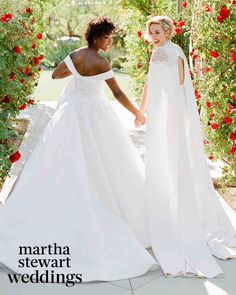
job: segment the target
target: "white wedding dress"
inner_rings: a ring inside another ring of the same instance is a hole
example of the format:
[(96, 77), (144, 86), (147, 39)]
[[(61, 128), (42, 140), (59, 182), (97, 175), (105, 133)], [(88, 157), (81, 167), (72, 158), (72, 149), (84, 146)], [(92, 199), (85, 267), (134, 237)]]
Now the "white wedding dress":
[[(149, 202), (149, 219), (152, 249), (163, 271), (166, 276), (191, 275), (203, 276), (209, 278), (219, 275), (222, 271), (213, 256), (223, 259), (236, 258), (236, 231), (221, 205), (211, 180), (204, 152), (203, 138), (196, 101), (187, 61), (182, 49), (169, 40), (153, 51), (147, 81), (148, 92), (147, 101), (146, 150), (146, 179)], [(181, 87), (179, 83), (178, 56), (184, 60), (185, 68), (185, 82)]]
[[(61, 96), (54, 114), (41, 136), (29, 159), (26, 163), (11, 193), (5, 203), (0, 209), (0, 263), (15, 272), (21, 274), (25, 273), (30, 274), (34, 273), (34, 268), (18, 268), (19, 253), (19, 246), (45, 246), (53, 244), (70, 247), (71, 268), (55, 269), (56, 273), (81, 273), (83, 282), (98, 280), (106, 281), (124, 279), (141, 275), (150, 269), (156, 269), (158, 264), (145, 248), (150, 247), (150, 239), (147, 227), (147, 210), (146, 205), (143, 163), (130, 139), (126, 133), (103, 91), (104, 81), (114, 76), (112, 70), (98, 75), (90, 76), (81, 76), (76, 70), (70, 57), (66, 57), (65, 62), (73, 75), (72, 79)], [(52, 258), (52, 255), (45, 255), (40, 258)], [(44, 273), (45, 269), (41, 267), (38, 271)]]

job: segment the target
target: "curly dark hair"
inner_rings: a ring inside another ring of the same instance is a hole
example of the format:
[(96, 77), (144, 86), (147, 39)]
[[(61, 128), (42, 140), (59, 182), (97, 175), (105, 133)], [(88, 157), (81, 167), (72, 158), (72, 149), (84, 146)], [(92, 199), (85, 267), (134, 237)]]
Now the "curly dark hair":
[(100, 37), (111, 34), (115, 32), (115, 26), (112, 22), (110, 18), (103, 16), (102, 17), (98, 17), (96, 18), (91, 20), (87, 25), (83, 34), (89, 46), (93, 45), (95, 40)]

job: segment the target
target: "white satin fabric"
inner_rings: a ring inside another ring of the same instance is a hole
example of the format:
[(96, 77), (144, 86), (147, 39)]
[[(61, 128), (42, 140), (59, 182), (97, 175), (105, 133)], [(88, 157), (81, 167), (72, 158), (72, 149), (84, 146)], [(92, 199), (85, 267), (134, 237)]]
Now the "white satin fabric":
[[(181, 48), (169, 40), (163, 45), (155, 49), (152, 55), (147, 82), (148, 90), (146, 138), (146, 178), (149, 202), (149, 219), (152, 249), (166, 276), (181, 276), (196, 275), (210, 278), (220, 275), (222, 271), (213, 256), (223, 259), (236, 258), (236, 231), (228, 217), (220, 204), (210, 176), (204, 152), (203, 138), (197, 106), (187, 60)], [(185, 81), (183, 85), (179, 84), (178, 57), (183, 59), (185, 67)]]
[[(93, 76), (81, 76), (76, 70), (69, 55), (64, 61), (74, 76), (61, 96), (55, 112), (44, 131), (18, 179), (12, 192), (0, 211), (0, 262), (17, 273), (26, 273), (31, 274), (35, 272), (34, 268), (18, 268), (19, 246), (44, 246), (55, 243), (62, 246), (69, 246), (71, 251), (71, 267), (59, 269), (47, 268), (58, 273), (81, 273), (83, 282), (98, 280), (106, 281), (124, 279), (141, 275), (151, 268), (155, 269), (158, 264), (145, 248), (150, 246), (150, 239), (147, 227), (147, 214), (143, 163), (130, 139), (126, 133), (103, 91), (103, 85), (104, 81), (113, 77), (112, 69), (105, 73)], [(54, 258), (51, 254), (40, 258)], [(44, 273), (45, 269), (40, 267), (39, 272)]]

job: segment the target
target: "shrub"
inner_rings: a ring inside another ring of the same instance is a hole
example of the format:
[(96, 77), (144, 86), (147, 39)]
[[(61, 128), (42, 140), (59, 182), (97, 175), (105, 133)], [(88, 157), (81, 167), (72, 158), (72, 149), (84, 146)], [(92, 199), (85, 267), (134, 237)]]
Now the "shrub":
[(197, 11), (193, 34), (194, 48), (194, 56), (201, 60), (202, 66), (202, 71), (199, 75), (195, 75), (195, 83), (199, 93), (199, 102), (203, 111), (202, 116), (207, 136), (207, 140), (205, 142), (206, 150), (211, 160), (222, 159), (226, 165), (223, 170), (223, 177), (220, 182), (227, 184), (236, 182), (236, 92), (235, 75), (236, 69), (235, 26), (236, 19), (235, 14), (235, 9), (236, 1), (210, 0), (204, 6)]
[(12, 163), (16, 161), (20, 158), (20, 154), (16, 149), (14, 142), (17, 136), (11, 122), (11, 118), (15, 118), (20, 112), (28, 106), (35, 103), (31, 96), (34, 88), (37, 84), (40, 70), (40, 63), (44, 57), (40, 49), (40, 45), (43, 35), (39, 28), (38, 17), (40, 17), (42, 12), (41, 10), (42, 6), (32, 1), (23, 1), (20, 5), (18, 1), (2, 0), (0, 7), (0, 96), (0, 180), (2, 181), (8, 173)]

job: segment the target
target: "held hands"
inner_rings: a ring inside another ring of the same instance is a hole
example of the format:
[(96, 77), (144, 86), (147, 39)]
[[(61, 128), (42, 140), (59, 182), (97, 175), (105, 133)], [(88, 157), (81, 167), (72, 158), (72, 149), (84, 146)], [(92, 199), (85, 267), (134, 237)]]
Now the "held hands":
[(140, 127), (145, 124), (146, 120), (145, 116), (139, 111), (136, 115), (135, 122), (135, 126), (136, 128)]

